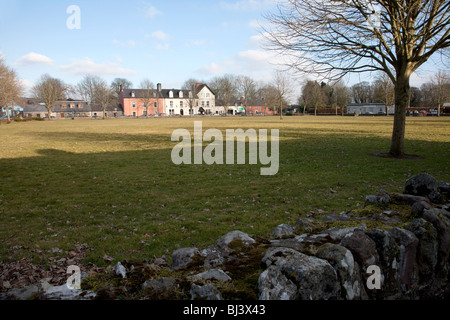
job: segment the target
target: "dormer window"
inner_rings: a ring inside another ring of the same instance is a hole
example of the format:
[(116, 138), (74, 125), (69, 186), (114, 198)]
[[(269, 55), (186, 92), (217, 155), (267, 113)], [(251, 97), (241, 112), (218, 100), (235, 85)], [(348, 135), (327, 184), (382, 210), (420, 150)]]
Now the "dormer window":
[(169, 91), (169, 98), (173, 98), (173, 91)]
[(179, 98), (183, 98), (183, 93), (181, 90), (179, 93)]
[(131, 97), (135, 98), (133, 97), (135, 97), (135, 92), (133, 90), (131, 93)]

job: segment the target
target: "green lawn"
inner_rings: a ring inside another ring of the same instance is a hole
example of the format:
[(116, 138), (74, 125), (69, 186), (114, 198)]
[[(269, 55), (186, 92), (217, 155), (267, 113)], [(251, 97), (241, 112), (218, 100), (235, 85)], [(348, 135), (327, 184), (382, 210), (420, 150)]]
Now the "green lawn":
[[(286, 117), (282, 120), (276, 117), (206, 117), (202, 118), (178, 118), (54, 121), (0, 124), (0, 260), (28, 257), (45, 264), (46, 255), (36, 254), (36, 249), (49, 250), (55, 247), (72, 251), (76, 244), (87, 243), (90, 248), (86, 261), (102, 266), (106, 263), (102, 258), (105, 254), (119, 260), (129, 258), (148, 259), (153, 256), (170, 255), (176, 248), (192, 246), (202, 248), (214, 243), (221, 235), (236, 229), (266, 237), (279, 223), (294, 223), (299, 217), (310, 211), (322, 210), (337, 213), (364, 205), (364, 195), (376, 193), (381, 188), (388, 192), (401, 192), (405, 180), (412, 175), (426, 171), (441, 180), (450, 181), (450, 118), (407, 118), (406, 151), (423, 158), (412, 160), (398, 160), (375, 157), (369, 154), (388, 151), (393, 117)], [(171, 150), (177, 143), (171, 141), (171, 133), (178, 128), (193, 130), (194, 120), (203, 120), (203, 129), (216, 128), (223, 130), (237, 128), (280, 129), (280, 169), (276, 176), (260, 176), (261, 165), (174, 165), (171, 160)]]

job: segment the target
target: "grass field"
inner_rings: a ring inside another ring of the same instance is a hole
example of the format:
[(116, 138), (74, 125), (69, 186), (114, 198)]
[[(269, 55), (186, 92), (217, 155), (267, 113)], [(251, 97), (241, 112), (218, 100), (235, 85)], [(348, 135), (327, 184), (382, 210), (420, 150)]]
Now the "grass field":
[[(377, 193), (380, 188), (388, 192), (401, 192), (405, 180), (412, 175), (425, 171), (442, 180), (450, 181), (450, 118), (407, 118), (406, 151), (422, 157), (414, 160), (398, 160), (376, 157), (369, 154), (388, 151), (393, 119), (388, 117), (286, 117), (282, 120), (276, 117), (211, 117), (207, 118), (179, 118), (55, 121), (0, 124), (0, 260), (30, 258), (36, 263), (46, 263), (46, 255), (37, 254), (35, 249), (48, 250), (55, 247), (71, 251), (76, 244), (87, 243), (90, 249), (86, 261), (105, 266), (104, 255), (120, 260), (128, 258), (146, 259), (164, 254), (169, 256), (176, 248), (194, 246), (203, 248), (215, 242), (222, 235), (234, 229), (266, 237), (279, 223), (292, 223), (310, 211), (340, 212), (363, 206), (365, 195)], [(193, 120), (203, 120), (203, 129), (216, 128), (221, 130), (237, 128), (280, 129), (280, 169), (276, 176), (260, 176), (261, 165), (174, 165), (171, 160), (171, 150), (177, 143), (171, 141), (171, 133), (178, 128), (193, 130)]]

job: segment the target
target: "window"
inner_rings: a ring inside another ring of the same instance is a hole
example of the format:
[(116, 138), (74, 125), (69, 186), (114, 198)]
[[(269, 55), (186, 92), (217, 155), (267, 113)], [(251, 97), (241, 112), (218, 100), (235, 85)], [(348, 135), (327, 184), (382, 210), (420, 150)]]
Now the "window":
[(66, 103), (62, 103), (61, 106), (62, 109), (66, 109), (67, 108), (67, 104)]
[(173, 98), (173, 91), (169, 91), (169, 98)]
[(173, 105), (173, 101), (170, 101), (170, 106), (172, 109)]
[(183, 93), (181, 90), (179, 93), (179, 97), (182, 98), (183, 98)]
[(70, 103), (70, 108), (73, 109), (75, 108), (75, 103)]
[(132, 108), (136, 108), (136, 102), (132, 102)]
[(206, 105), (208, 106), (206, 107), (210, 107), (210, 101), (207, 101)]
[(131, 93), (131, 97), (135, 97), (135, 92), (133, 90)]
[(169, 109), (169, 115), (174, 115), (174, 109)]
[(210, 97), (210, 93), (206, 93), (206, 97), (209, 98)]
[(183, 108), (184, 104), (183, 105), (183, 101), (180, 101), (180, 108)]
[(136, 117), (136, 112), (134, 112), (132, 113), (133, 117)]
[(84, 107), (83, 103), (79, 103), (78, 106), (78, 108), (83, 109), (81, 108), (85, 108)]
[(158, 108), (158, 103), (156, 102), (154, 102), (154, 108)]

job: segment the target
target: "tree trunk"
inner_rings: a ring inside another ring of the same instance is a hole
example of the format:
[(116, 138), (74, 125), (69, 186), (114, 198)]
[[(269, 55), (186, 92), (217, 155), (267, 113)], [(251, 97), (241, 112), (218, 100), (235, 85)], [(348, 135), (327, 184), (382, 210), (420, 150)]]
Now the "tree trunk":
[(48, 111), (48, 119), (51, 120), (51, 108), (49, 108)]
[(410, 77), (407, 70), (402, 73), (397, 74), (397, 80), (395, 86), (395, 106), (394, 123), (390, 149), (389, 154), (395, 157), (400, 157), (404, 155), (404, 141), (405, 133), (406, 111), (409, 102), (410, 82), (409, 84)]

